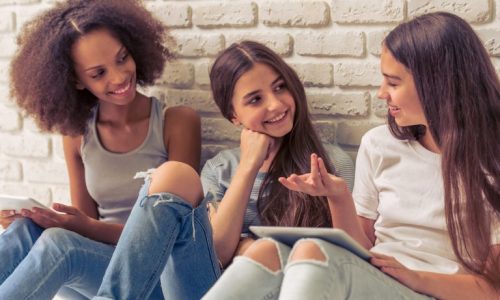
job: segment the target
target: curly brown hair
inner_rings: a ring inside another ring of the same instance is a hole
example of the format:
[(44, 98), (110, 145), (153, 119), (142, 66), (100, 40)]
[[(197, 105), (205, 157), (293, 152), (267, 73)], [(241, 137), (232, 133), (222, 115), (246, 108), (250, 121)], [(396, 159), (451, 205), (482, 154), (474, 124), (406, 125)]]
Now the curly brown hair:
[(29, 116), (33, 117), (42, 131), (54, 131), (67, 135), (78, 135), (84, 133), (91, 110), (97, 103), (98, 99), (87, 90), (76, 90), (76, 77), (71, 53), (72, 45), (82, 36), (94, 30), (104, 28), (110, 31), (127, 49), (136, 63), (137, 83), (142, 86), (152, 85), (162, 74), (166, 60), (173, 56), (164, 45), (168, 38), (166, 27), (147, 10), (140, 1), (132, 0), (71, 0), (56, 4), (54, 8), (48, 10), (26, 24), (17, 39), (18, 49), (10, 67), (11, 97)]

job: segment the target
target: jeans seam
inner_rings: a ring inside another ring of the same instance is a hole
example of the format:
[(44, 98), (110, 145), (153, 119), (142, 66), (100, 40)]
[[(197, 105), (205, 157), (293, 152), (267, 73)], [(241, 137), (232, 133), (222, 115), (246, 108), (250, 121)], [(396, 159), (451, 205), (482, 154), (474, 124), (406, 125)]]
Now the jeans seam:
[[(214, 246), (212, 241), (211, 238), (207, 238), (207, 236), (209, 236), (205, 227), (199, 218), (195, 215), (193, 210), (194, 219), (196, 223), (197, 222), (199, 226), (202, 230), (204, 234), (205, 241), (207, 245), (209, 244), (213, 245), (210, 247), (206, 247), (210, 254), (213, 254), (209, 252), (214, 252)], [(214, 275), (216, 278), (219, 277), (220, 268), (219, 267), (219, 262), (216, 256), (215, 257), (216, 261), (214, 262), (212, 255), (210, 255), (211, 265), (212, 263)], [(219, 272), (216, 271), (219, 270)]]

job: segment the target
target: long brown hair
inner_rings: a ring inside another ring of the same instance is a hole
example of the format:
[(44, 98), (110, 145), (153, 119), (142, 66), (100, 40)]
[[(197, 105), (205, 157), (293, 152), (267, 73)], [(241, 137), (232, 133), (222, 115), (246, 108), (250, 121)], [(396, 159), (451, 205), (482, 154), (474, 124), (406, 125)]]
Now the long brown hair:
[(11, 93), (16, 102), (26, 113), (34, 118), (40, 128), (45, 131), (56, 131), (63, 134), (76, 135), (84, 133), (91, 110), (97, 103), (96, 97), (87, 90), (77, 90), (75, 73), (71, 54), (72, 44), (82, 36), (96, 29), (106, 28), (125, 46), (136, 63), (137, 83), (143, 86), (152, 85), (161, 75), (166, 61), (171, 55), (163, 45), (167, 38), (165, 26), (143, 7), (141, 2), (134, 0), (69, 0), (56, 3), (54, 8), (48, 10), (26, 24), (18, 37), (17, 43), (19, 47), (10, 67)]
[(293, 173), (300, 174), (310, 172), (310, 153), (316, 153), (325, 160), (328, 171), (334, 174), (334, 168), (313, 127), (308, 109), (304, 88), (295, 71), (284, 62), (282, 58), (270, 49), (259, 43), (250, 41), (245, 41), (232, 45), (219, 55), (212, 67), (210, 74), (211, 86), (214, 99), (224, 117), (230, 121), (233, 117), (232, 99), (235, 85), (239, 78), (257, 63), (261, 63), (271, 67), (283, 77), (287, 88), (293, 97), (296, 107), (293, 128), (284, 138), (260, 189), (257, 206), (262, 223), (267, 225), (323, 227), (330, 227), (332, 223), (326, 197), (314, 197), (306, 194), (290, 191), (276, 180), (281, 176), (287, 176)]
[(421, 126), (397, 127), (393, 117), (388, 116), (389, 125), (394, 135), (399, 138), (419, 139), (425, 131), (429, 130), (442, 151), (442, 167), (446, 221), (455, 254), (464, 266), (475, 273), (482, 275), (496, 288), (500, 289), (500, 262), (498, 254), (494, 254), (491, 248), (492, 223), (500, 217), (500, 84), (487, 52), (469, 24), (457, 16), (447, 13), (430, 13), (416, 18), (395, 28), (385, 39), (384, 44), (394, 57), (410, 71), (414, 78), (415, 84), (428, 124), (428, 129)]

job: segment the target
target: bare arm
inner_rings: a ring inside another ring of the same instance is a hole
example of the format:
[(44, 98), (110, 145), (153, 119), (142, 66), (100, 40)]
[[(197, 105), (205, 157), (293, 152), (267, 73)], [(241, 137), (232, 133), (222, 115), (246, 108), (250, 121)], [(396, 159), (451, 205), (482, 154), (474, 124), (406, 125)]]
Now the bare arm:
[(183, 162), (190, 165), (195, 170), (199, 172), (201, 145), (201, 130), (200, 119), (198, 115), (193, 109), (186, 107), (173, 107), (166, 110), (165, 115), (164, 138), (166, 149), (168, 150), (169, 160)]
[(232, 177), (230, 185), (225, 194), (220, 204), (216, 213), (212, 216), (211, 220), (213, 231), (213, 235), (216, 252), (221, 262), (225, 267), (232, 259), (238, 247), (240, 240), (241, 229), (243, 224), (245, 211), (247, 207), (249, 197), (255, 181), (256, 176), (266, 157), (270, 143), (271, 138), (263, 134), (243, 129), (241, 136), (241, 151), (240, 162), (234, 176)]

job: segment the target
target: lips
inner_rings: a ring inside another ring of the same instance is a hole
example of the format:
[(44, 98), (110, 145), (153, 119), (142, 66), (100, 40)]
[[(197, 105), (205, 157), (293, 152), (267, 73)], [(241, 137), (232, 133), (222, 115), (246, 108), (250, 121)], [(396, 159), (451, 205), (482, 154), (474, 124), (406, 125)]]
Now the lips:
[(284, 112), (273, 118), (269, 120), (265, 121), (265, 123), (275, 123), (280, 121), (284, 119), (287, 113), (287, 111)]
[(395, 117), (399, 114), (400, 110), (400, 108), (396, 106), (392, 105), (388, 105), (389, 114), (394, 117)]
[(132, 83), (132, 77), (126, 84), (122, 85), (121, 86), (119, 89), (109, 92), (110, 94), (117, 95), (121, 95), (126, 93), (130, 90)]

